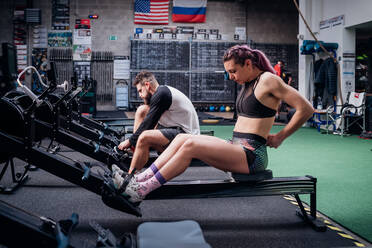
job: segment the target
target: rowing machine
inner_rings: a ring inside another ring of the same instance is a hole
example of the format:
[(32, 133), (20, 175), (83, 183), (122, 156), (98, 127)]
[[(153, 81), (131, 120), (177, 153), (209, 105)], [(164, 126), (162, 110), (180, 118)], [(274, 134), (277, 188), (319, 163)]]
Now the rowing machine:
[[(78, 226), (79, 216), (74, 213), (70, 219), (57, 221), (47, 217), (39, 216), (16, 207), (6, 202), (0, 201), (0, 226), (2, 231), (0, 237), (0, 244), (5, 245), (10, 248), (13, 247), (52, 247), (67, 248), (80, 247), (91, 248), (95, 247), (128, 248), (145, 248), (176, 247), (210, 248), (209, 244), (206, 243), (201, 229), (197, 222), (188, 220), (166, 223), (146, 222), (139, 225), (137, 229), (137, 235), (130, 233), (125, 233), (119, 240), (109, 229), (105, 229), (95, 221), (90, 221), (89, 223), (93, 230), (97, 232), (98, 237), (95, 245), (91, 245), (84, 241), (77, 240), (76, 238), (70, 239), (72, 231)], [(13, 238), (16, 233), (21, 233), (22, 238)]]
[[(265, 196), (276, 195), (294, 195), (300, 209), (297, 213), (305, 222), (311, 225), (314, 230), (322, 232), (326, 230), (325, 224), (318, 220), (316, 214), (316, 187), (317, 179), (311, 176), (299, 177), (279, 177), (273, 178), (271, 169), (251, 175), (233, 173), (229, 179), (225, 180), (209, 180), (179, 181), (173, 180), (169, 182), (147, 195), (145, 200), (186, 199), (213, 198), (240, 197)], [(310, 216), (306, 211), (299, 197), (302, 193), (310, 195)], [(128, 200), (137, 216), (142, 216), (139, 204), (132, 203)], [(108, 185), (113, 184), (110, 176), (106, 175), (105, 180)], [(114, 190), (111, 191), (117, 194), (121, 194), (125, 189)], [(123, 184), (125, 185), (130, 179), (129, 175)]]
[[(31, 143), (40, 141), (44, 138), (47, 137), (71, 148), (97, 160), (109, 165), (115, 163), (124, 169), (127, 168), (130, 162), (129, 158), (126, 160), (119, 161), (111, 149), (101, 145), (95, 141), (80, 137), (68, 131), (58, 127), (55, 123), (51, 123), (52, 113), (50, 113), (50, 105), (46, 100), (38, 107), (33, 110), (24, 109), (16, 103), (22, 98), (8, 99), (4, 97), (0, 99), (0, 104), (1, 114), (2, 114), (8, 117), (8, 121), (0, 123), (0, 130), (9, 135), (17, 137), (26, 143), (26, 141), (30, 143), (28, 147), (33, 145)], [(2, 159), (2, 163), (6, 160)], [(36, 116), (38, 119), (34, 119)]]

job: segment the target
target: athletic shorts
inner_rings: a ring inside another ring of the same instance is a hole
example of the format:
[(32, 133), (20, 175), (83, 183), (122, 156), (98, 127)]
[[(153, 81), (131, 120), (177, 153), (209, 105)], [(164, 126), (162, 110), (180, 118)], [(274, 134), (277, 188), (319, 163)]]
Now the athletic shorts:
[(179, 127), (165, 127), (158, 124), (157, 128), (169, 141), (170, 143), (178, 134), (182, 133), (185, 133), (183, 129)]
[(268, 158), (266, 146), (266, 139), (261, 136), (254, 134), (249, 133), (245, 133), (233, 132), (232, 143), (241, 145), (245, 152), (247, 159), (250, 174), (253, 174), (257, 172), (263, 171), (267, 168), (268, 162)]

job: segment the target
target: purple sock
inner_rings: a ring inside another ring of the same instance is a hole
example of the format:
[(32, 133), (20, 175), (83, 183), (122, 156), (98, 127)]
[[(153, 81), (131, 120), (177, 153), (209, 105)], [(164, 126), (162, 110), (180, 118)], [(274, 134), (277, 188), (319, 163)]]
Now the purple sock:
[(162, 186), (164, 183), (165, 185), (166, 181), (160, 172), (159, 170), (157, 173), (156, 171), (155, 177), (159, 182)]
[(158, 169), (154, 163), (149, 167), (149, 168), (135, 176), (137, 182), (143, 182), (149, 179), (155, 175), (158, 171)]
[(158, 169), (154, 163), (152, 163), (150, 167), (154, 174), (156, 174), (158, 171)]
[(145, 196), (146, 195), (152, 191), (158, 188), (164, 184), (166, 183), (166, 181), (159, 171), (155, 174), (155, 175), (146, 181), (138, 183), (140, 184), (140, 186), (138, 192), (141, 196)]

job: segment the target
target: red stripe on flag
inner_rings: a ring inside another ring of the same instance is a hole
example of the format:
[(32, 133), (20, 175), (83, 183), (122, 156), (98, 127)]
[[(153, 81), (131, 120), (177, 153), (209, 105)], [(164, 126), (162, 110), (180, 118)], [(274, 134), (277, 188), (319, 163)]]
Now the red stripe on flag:
[(136, 21), (133, 23), (138, 24), (150, 24), (148, 25), (156, 24), (162, 24), (160, 25), (168, 24), (168, 21), (162, 22), (158, 22), (154, 23), (156, 22), (149, 23), (151, 22)]
[(139, 20), (156, 21), (166, 21), (169, 19), (165, 18), (154, 19), (143, 17), (139, 17), (135, 19), (136, 21)]
[(163, 17), (168, 17), (168, 16), (167, 14), (163, 14), (159, 13), (159, 15), (146, 14), (136, 13), (135, 16), (146, 16), (150, 18)]
[(206, 20), (206, 15), (188, 15), (176, 14), (172, 14), (172, 18), (173, 22), (183, 22), (190, 23), (197, 22), (195, 23), (205, 22)]

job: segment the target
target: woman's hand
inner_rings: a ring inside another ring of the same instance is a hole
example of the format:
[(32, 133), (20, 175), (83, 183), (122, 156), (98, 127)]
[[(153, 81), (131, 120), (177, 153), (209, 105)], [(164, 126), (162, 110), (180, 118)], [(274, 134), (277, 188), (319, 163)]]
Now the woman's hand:
[(284, 139), (279, 134), (279, 133), (275, 134), (269, 134), (267, 138), (267, 142), (266, 145), (272, 148), (278, 148), (280, 146)]

